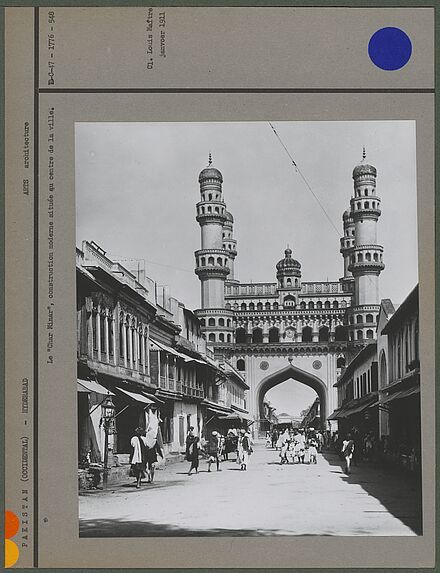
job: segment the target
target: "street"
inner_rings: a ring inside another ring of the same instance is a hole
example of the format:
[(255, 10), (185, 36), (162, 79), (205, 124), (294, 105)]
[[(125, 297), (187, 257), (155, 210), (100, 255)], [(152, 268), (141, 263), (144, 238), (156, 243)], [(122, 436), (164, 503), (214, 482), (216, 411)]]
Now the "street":
[(334, 452), (318, 453), (318, 463), (314, 465), (280, 465), (278, 452), (257, 443), (247, 471), (241, 471), (233, 460), (221, 463), (222, 472), (217, 472), (213, 464), (211, 473), (207, 473), (207, 462), (201, 458), (199, 474), (187, 475), (189, 465), (186, 461), (172, 464), (156, 472), (154, 484), (143, 484), (141, 489), (135, 489), (133, 477), (125, 484), (111, 487), (106, 491), (83, 492), (79, 497), (80, 537), (202, 536), (316, 535), (337, 536), (405, 536), (421, 534), (421, 503), (418, 485), (415, 477), (363, 463), (348, 476), (342, 471), (342, 463)]

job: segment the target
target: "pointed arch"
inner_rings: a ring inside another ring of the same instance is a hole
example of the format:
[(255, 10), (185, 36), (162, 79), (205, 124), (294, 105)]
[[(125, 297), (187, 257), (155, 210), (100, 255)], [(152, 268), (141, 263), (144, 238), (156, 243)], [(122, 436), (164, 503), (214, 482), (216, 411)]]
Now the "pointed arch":
[(320, 400), (321, 410), (321, 425), (324, 430), (326, 427), (326, 422), (328, 414), (327, 409), (327, 388), (324, 381), (315, 375), (310, 373), (290, 364), (290, 365), (275, 372), (267, 376), (261, 380), (256, 389), (257, 411), (259, 412), (260, 418), (264, 418), (263, 400), (267, 392), (272, 388), (290, 379), (302, 383), (316, 391)]

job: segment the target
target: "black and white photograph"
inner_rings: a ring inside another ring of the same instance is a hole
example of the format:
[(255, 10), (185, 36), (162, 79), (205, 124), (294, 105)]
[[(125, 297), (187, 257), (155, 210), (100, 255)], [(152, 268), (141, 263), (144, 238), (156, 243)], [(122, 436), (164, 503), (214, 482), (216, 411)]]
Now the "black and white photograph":
[(416, 122), (410, 121), (275, 121), (176, 123), (77, 122), (75, 130), (78, 493), (80, 537), (93, 537), (418, 536), (422, 535), (422, 490), (416, 156)]

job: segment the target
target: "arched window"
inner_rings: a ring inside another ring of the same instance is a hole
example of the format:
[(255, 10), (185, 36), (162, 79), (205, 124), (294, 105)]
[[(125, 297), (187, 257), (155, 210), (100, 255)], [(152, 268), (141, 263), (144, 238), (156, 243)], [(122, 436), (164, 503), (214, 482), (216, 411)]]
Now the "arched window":
[(234, 309), (236, 312), (239, 308), (239, 307), (238, 303), (234, 303)]
[(255, 305), (252, 301), (250, 304), (249, 302), (249, 309), (250, 311), (254, 311), (255, 309)]
[(302, 342), (311, 342), (312, 340), (312, 328), (308, 326), (307, 326), (302, 329)]
[(367, 252), (365, 256), (367, 262), (368, 260), (368, 262), (371, 261), (371, 253)]
[(344, 368), (346, 363), (345, 358), (343, 357), (339, 357), (337, 360), (337, 368)]
[(205, 319), (203, 318), (200, 320), (201, 326), (205, 327), (206, 323)]
[(335, 328), (335, 340), (338, 341), (346, 341), (347, 339), (347, 331), (345, 327), (341, 325), (340, 325)]
[(287, 278), (286, 283), (287, 286), (291, 286), (292, 283), (291, 278)]
[(365, 209), (369, 209), (369, 202), (364, 202), (364, 207)]
[(378, 255), (379, 254), (375, 253), (373, 255), (374, 262), (375, 260), (377, 263), (378, 259)]
[(304, 301), (300, 303), (300, 309), (304, 310), (305, 308), (306, 310), (306, 304)]
[(205, 266), (206, 264), (206, 259), (207, 258), (203, 257), (201, 259), (201, 266)]
[(374, 337), (374, 335), (373, 330), (369, 329), (366, 332), (366, 338), (369, 339), (373, 339)]
[(339, 304), (338, 301), (333, 301), (332, 307), (334, 308), (332, 309), (337, 309), (339, 308)]
[(213, 265), (215, 264), (214, 257), (209, 257), (208, 259), (208, 263), (209, 265)]
[(238, 359), (236, 365), (238, 371), (245, 371), (245, 363), (244, 359)]
[(227, 342), (230, 343), (231, 341), (231, 334), (227, 334)]
[(229, 319), (228, 318), (226, 323), (228, 328), (229, 327), (231, 326), (231, 320)]
[(273, 303), (273, 308), (274, 310), (278, 310), (279, 308), (279, 304), (276, 302)]
[(363, 255), (362, 253), (358, 253), (357, 257), (357, 261), (359, 262), (363, 262)]
[(357, 209), (361, 209), (361, 204), (359, 201), (357, 204)]
[(283, 306), (286, 307), (294, 307), (295, 305), (295, 297), (291, 296), (293, 295), (288, 295), (284, 298), (283, 302)]
[(255, 343), (262, 343), (263, 341), (263, 333), (261, 328), (254, 328), (252, 334), (252, 342)]
[(217, 207), (215, 207), (215, 212), (218, 213), (219, 213), (219, 208)]
[(219, 326), (223, 327), (225, 323), (224, 319), (223, 318), (219, 318), (218, 323)]
[(218, 257), (217, 259), (217, 263), (219, 266), (223, 266), (223, 262), (221, 257)]
[(295, 287), (298, 287), (299, 282), (297, 278), (295, 278)]
[(231, 310), (231, 305), (230, 303), (226, 303), (225, 305), (225, 309), (227, 310)]
[(219, 340), (220, 342), (224, 342), (224, 333), (220, 333), (219, 336)]
[(368, 190), (366, 187), (364, 190), (364, 195), (367, 196), (368, 196)]
[(363, 332), (362, 330), (358, 330), (357, 333), (357, 340), (362, 340), (363, 338)]
[(312, 301), (311, 300), (308, 304), (308, 309), (314, 309), (314, 302)]
[(325, 301), (324, 306), (325, 309), (330, 309), (331, 306), (330, 301)]
[(266, 302), (265, 306), (265, 310), (271, 310), (271, 306), (270, 302)]
[(242, 311), (246, 311), (247, 310), (247, 306), (246, 303), (242, 303), (241, 305), (241, 309)]
[(374, 319), (372, 314), (367, 314), (365, 318), (365, 321), (369, 323), (375, 322), (374, 321)]
[(236, 343), (245, 343), (246, 341), (246, 332), (244, 328), (237, 328), (235, 332), (235, 337)]
[(273, 327), (269, 329), (269, 342), (272, 343), (278, 343), (279, 341), (279, 329), (275, 327)]
[(318, 338), (320, 342), (324, 342), (329, 340), (329, 328), (326, 326), (324, 326), (319, 329), (319, 338)]
[(213, 318), (209, 318), (208, 321), (208, 325), (211, 326), (215, 326), (215, 319)]
[(258, 304), (257, 302), (257, 309), (258, 311), (262, 311), (263, 309), (263, 305), (260, 301)]
[(212, 212), (212, 208), (210, 206), (207, 208), (207, 212), (210, 213)]
[(209, 342), (215, 342), (215, 335), (214, 333), (210, 333), (208, 338)]
[(360, 324), (361, 323), (363, 322), (363, 318), (362, 315), (357, 315), (356, 318), (356, 323)]
[(212, 199), (212, 194), (210, 194), (208, 196), (210, 202)]
[(317, 309), (322, 309), (322, 301), (317, 301), (316, 306)]

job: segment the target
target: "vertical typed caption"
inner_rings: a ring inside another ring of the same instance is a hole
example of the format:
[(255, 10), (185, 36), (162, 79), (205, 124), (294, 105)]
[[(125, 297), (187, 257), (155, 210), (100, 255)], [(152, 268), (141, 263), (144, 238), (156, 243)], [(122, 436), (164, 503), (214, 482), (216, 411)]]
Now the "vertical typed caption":
[(55, 153), (55, 111), (54, 107), (50, 107), (47, 112), (47, 178), (47, 195), (46, 199), (47, 215), (47, 288), (46, 292), (47, 298), (46, 313), (46, 364), (53, 364), (54, 360), (54, 355), (53, 351), (54, 343), (54, 244), (54, 208), (56, 191), (55, 186), (55, 163), (54, 159)]

